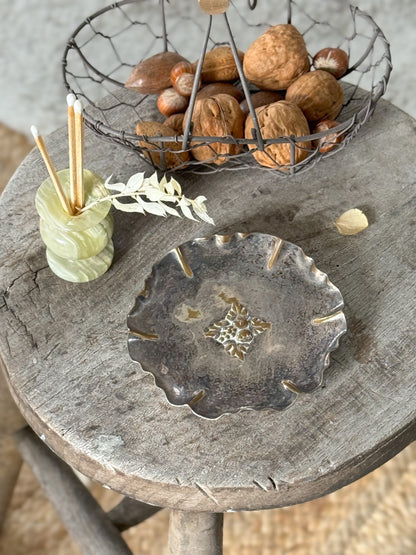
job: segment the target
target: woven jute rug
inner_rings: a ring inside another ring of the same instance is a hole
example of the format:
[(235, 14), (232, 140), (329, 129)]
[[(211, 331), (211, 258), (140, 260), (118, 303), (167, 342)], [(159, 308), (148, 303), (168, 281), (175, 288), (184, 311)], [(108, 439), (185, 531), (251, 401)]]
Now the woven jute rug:
[[(276, 510), (226, 514), (224, 527), (224, 555), (416, 555), (416, 444), (414, 443), (382, 467), (358, 481), (328, 496), (297, 506)], [(0, 555), (80, 555), (80, 551), (68, 536), (53, 508), (43, 494), (30, 470), (24, 464), (15, 490), (0, 539)], [(135, 555), (167, 555), (168, 511), (162, 511), (138, 526), (122, 534)], [(31, 146), (26, 138), (0, 125), (0, 191)], [(115, 505), (120, 499), (119, 495), (90, 482), (89, 489), (106, 510)]]

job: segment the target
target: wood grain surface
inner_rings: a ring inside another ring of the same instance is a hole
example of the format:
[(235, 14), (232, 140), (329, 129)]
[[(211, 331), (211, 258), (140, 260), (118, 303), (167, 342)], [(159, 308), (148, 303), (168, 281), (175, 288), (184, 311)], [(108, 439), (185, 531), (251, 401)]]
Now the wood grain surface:
[[(152, 504), (185, 510), (222, 511), (278, 507), (318, 497), (349, 483), (383, 463), (415, 438), (415, 277), (415, 165), (413, 154), (416, 146), (415, 121), (385, 101), (380, 103), (373, 120), (346, 149), (305, 173), (288, 180), (278, 180), (266, 171), (224, 172), (205, 176), (186, 175), (181, 178), (187, 196), (205, 195), (217, 226), (173, 219), (115, 213), (115, 261), (110, 271), (97, 281), (76, 286), (59, 280), (47, 267), (33, 202), (36, 189), (47, 175), (37, 152), (28, 156), (2, 196), (0, 216), (0, 265), (2, 298), (0, 312), (0, 347), (12, 392), (26, 420), (54, 451), (83, 473), (116, 490)], [(325, 386), (310, 394), (300, 395), (295, 404), (286, 412), (246, 411), (211, 421), (195, 416), (188, 407), (172, 407), (150, 377), (128, 358), (126, 317), (154, 262), (179, 244), (197, 236), (238, 232), (258, 231), (277, 235), (301, 246), (342, 292), (349, 329), (325, 374)], [(140, 158), (86, 133), (86, 167), (116, 181), (147, 167)], [(354, 206), (362, 209), (371, 221), (368, 230), (352, 238), (339, 235), (332, 224), (341, 213)], [(57, 169), (67, 166), (66, 133), (62, 129), (46, 139)]]

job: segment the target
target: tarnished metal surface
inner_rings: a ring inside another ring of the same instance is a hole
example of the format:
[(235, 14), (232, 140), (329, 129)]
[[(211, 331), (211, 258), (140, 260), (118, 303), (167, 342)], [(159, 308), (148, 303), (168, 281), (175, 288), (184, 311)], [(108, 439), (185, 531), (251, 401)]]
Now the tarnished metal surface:
[(329, 353), (337, 347), (339, 338), (346, 330), (342, 296), (339, 291), (302, 251), (299, 247), (270, 235), (254, 233), (249, 235), (219, 236), (191, 241), (172, 251), (153, 267), (152, 273), (128, 317), (130, 356), (155, 377), (156, 384), (164, 390), (170, 403), (178, 405), (188, 404), (196, 414), (209, 418), (244, 409), (285, 409), (296, 399), (297, 394), (312, 391), (321, 384), (323, 371), (329, 364)]

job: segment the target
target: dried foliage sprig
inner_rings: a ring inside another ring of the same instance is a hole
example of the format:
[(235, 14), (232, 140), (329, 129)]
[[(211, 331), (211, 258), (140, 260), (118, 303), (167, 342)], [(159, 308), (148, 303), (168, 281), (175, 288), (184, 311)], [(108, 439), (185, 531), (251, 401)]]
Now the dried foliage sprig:
[[(84, 207), (81, 212), (85, 211), (100, 202), (110, 201), (116, 209), (126, 212), (147, 213), (165, 217), (170, 214), (181, 218), (181, 214), (188, 219), (197, 220), (196, 216), (207, 223), (214, 224), (213, 219), (209, 216), (205, 205), (206, 197), (200, 195), (195, 199), (190, 199), (184, 196), (180, 184), (173, 178), (167, 180), (166, 176), (159, 180), (156, 172), (147, 179), (144, 173), (140, 172), (131, 176), (126, 184), (122, 183), (110, 183), (111, 175), (102, 186), (103, 192), (102, 197)], [(127, 200), (129, 202), (123, 202), (119, 199)], [(111, 191), (117, 192), (111, 195)], [(174, 204), (177, 208), (170, 205)]]

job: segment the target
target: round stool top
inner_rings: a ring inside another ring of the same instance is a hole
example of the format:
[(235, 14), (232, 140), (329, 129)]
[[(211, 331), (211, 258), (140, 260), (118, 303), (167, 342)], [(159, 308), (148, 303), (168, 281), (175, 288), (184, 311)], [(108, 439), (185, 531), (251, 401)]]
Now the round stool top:
[[(303, 174), (282, 181), (267, 171), (223, 172), (207, 175), (184, 175), (179, 178), (188, 197), (204, 194), (216, 228), (204, 223), (115, 212), (115, 259), (112, 267), (103, 277), (86, 284), (71, 284), (56, 277), (47, 266), (34, 205), (35, 192), (47, 173), (37, 152), (30, 153), (3, 193), (0, 205), (0, 287), (2, 291), (0, 347), (12, 393), (27, 422), (58, 455), (85, 474), (118, 491), (151, 504), (189, 510), (225, 511), (276, 507), (306, 501), (339, 488), (377, 467), (414, 439), (416, 426), (415, 335), (416, 302), (415, 195), (415, 121), (383, 100), (372, 121), (347, 148)], [(299, 245), (340, 290), (344, 299), (348, 330), (324, 375), (324, 385), (311, 393), (302, 393), (287, 410), (245, 410), (214, 419), (202, 418), (187, 406), (170, 405), (165, 394), (128, 354), (126, 318), (143, 286), (153, 264), (175, 247), (196, 237), (254, 231), (273, 235)], [(120, 181), (149, 166), (125, 150), (104, 142), (86, 132), (86, 167), (105, 178), (113, 173), (113, 181)], [(332, 223), (345, 211), (354, 207), (361, 208), (369, 217), (369, 228), (356, 236), (341, 236)], [(67, 166), (67, 132), (59, 130), (45, 140), (58, 170)]]

